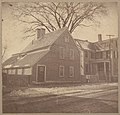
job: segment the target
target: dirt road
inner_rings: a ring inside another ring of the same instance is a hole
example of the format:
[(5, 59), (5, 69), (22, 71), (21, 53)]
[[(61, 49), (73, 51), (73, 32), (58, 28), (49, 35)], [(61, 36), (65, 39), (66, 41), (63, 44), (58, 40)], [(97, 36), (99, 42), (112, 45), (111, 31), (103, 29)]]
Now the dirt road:
[(99, 90), (95, 92), (90, 93), (92, 92), (82, 94), (78, 91), (73, 93), (67, 93), (56, 95), (52, 95), (47, 97), (43, 97), (29, 98), (29, 99), (12, 102), (7, 102), (6, 100), (3, 104), (3, 112), (7, 113), (11, 112), (16, 113), (37, 113), (117, 113), (118, 111), (118, 92), (117, 88), (109, 88), (111, 89), (102, 90), (104, 91)]

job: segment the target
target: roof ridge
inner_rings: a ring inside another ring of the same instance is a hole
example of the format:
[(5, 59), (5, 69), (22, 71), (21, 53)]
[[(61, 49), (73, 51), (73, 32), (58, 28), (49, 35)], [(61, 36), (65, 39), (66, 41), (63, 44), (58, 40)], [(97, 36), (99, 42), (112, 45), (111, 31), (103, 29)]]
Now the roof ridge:
[(26, 52), (40, 48), (46, 47), (47, 46), (51, 46), (56, 40), (57, 39), (59, 38), (62, 33), (63, 35), (63, 31), (64, 33), (67, 29), (68, 31), (67, 27), (63, 27), (65, 28), (61, 28), (55, 31), (51, 32), (48, 33), (44, 35), (44, 38), (35, 40), (33, 44), (32, 43), (31, 41), (21, 52), (22, 54), (22, 52)]

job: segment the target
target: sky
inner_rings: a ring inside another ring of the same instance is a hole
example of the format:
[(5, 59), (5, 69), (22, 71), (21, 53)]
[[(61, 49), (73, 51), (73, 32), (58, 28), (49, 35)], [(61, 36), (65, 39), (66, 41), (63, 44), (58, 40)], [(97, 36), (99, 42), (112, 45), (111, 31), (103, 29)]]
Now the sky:
[[(6, 3), (3, 3), (2, 6), (2, 20), (3, 18), (2, 25), (2, 47), (7, 46), (7, 49), (3, 60), (5, 60), (7, 59), (13, 54), (21, 52), (26, 46), (30, 41), (31, 43), (32, 38), (30, 39), (23, 40), (24, 34), (24, 28), (27, 27), (23, 24), (22, 24), (13, 18), (11, 7)], [(113, 37), (118, 37), (118, 15), (117, 4), (113, 2), (114, 3), (105, 3), (105, 4), (107, 7), (108, 11), (108, 15), (106, 16), (102, 16), (98, 18), (98, 21), (100, 21), (100, 27), (93, 26), (91, 27), (79, 27), (73, 32), (72, 36), (75, 38), (81, 39), (84, 40), (88, 40), (92, 42), (97, 41), (97, 38), (98, 34), (102, 34), (103, 39), (107, 39), (109, 38), (105, 35), (116, 35)]]

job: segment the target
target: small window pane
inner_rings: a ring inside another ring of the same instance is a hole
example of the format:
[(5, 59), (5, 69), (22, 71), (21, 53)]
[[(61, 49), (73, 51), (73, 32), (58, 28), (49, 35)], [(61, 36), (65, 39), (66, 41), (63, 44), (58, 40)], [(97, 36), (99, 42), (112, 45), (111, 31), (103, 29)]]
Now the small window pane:
[(60, 47), (60, 56), (59, 54), (60, 58), (60, 59), (64, 59), (65, 51), (63, 47)]
[(85, 56), (87, 59), (88, 56), (88, 52), (86, 50), (85, 52)]
[(15, 69), (11, 69), (11, 74), (15, 74), (16, 70)]
[(8, 72), (8, 74), (11, 74), (11, 69), (9, 69)]
[(59, 75), (60, 77), (64, 77), (64, 66), (60, 66), (59, 69)]
[(31, 75), (32, 73), (32, 68), (25, 68), (24, 71), (24, 75)]
[(22, 75), (22, 69), (17, 69), (17, 73), (18, 75)]
[(69, 75), (70, 77), (74, 77), (74, 67), (72, 66), (70, 66), (69, 71)]
[(69, 42), (69, 37), (67, 35), (65, 38), (65, 42)]
[(8, 73), (7, 72), (6, 68), (5, 70), (3, 70), (4, 73)]
[(72, 49), (70, 49), (70, 59), (73, 60), (74, 60), (74, 50)]

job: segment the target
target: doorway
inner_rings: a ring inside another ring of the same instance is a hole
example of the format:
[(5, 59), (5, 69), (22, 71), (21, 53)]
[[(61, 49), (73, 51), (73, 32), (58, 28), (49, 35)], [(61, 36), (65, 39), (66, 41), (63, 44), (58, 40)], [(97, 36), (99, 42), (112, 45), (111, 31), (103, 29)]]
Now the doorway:
[(46, 67), (44, 66), (37, 66), (37, 71), (38, 69), (37, 74), (37, 81), (40, 82), (44, 82), (45, 80), (45, 75)]

